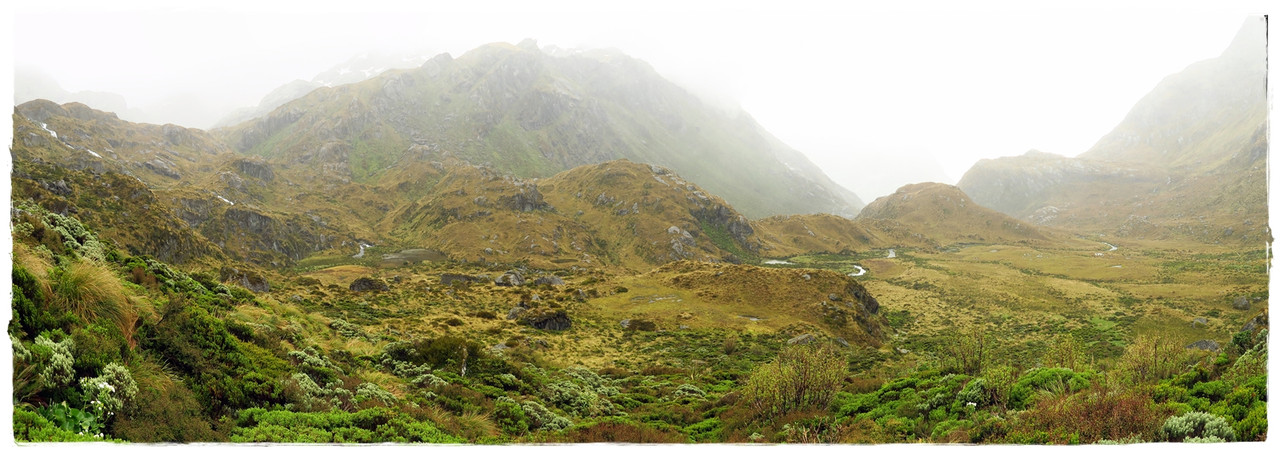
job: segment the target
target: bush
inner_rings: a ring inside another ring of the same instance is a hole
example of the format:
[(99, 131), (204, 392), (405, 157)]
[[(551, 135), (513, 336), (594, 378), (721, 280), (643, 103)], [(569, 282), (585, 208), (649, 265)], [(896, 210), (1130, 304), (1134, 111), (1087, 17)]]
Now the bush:
[(1234, 429), (1221, 417), (1202, 412), (1191, 412), (1186, 414), (1171, 417), (1165, 421), (1160, 430), (1162, 440), (1175, 442), (1186, 441), (1197, 438), (1204, 439), (1214, 437), (1234, 442), (1236, 435)]
[(1027, 423), (1021, 430), (1045, 434), (1044, 441), (1059, 443), (1094, 443), (1104, 440), (1117, 440), (1135, 437), (1149, 436), (1154, 433), (1166, 414), (1152, 403), (1150, 395), (1136, 392), (1111, 389), (1095, 384), (1086, 390), (1073, 394), (1040, 399), (1024, 416)]
[(38, 413), (26, 410), (21, 407), (15, 406), (13, 410), (13, 430), (14, 440), (21, 442), (95, 442), (104, 440), (101, 434), (80, 433), (75, 429), (67, 429), (47, 419)]
[(416, 420), (405, 414), (397, 414), (387, 408), (372, 408), (353, 413), (336, 410), (320, 413), (300, 413), (285, 411), (271, 411), (255, 408), (242, 411), (237, 417), (236, 426), (230, 439), (234, 442), (331, 443), (460, 443), (460, 439), (442, 432), (429, 422)]
[(637, 424), (631, 421), (623, 419), (609, 419), (577, 427), (563, 434), (563, 441), (577, 443), (679, 443), (684, 442), (688, 439), (681, 434), (644, 425)]
[(536, 401), (527, 401), (519, 405), (528, 418), (528, 424), (530, 429), (539, 430), (562, 430), (571, 426), (571, 422), (566, 418), (555, 413)]
[(1077, 391), (1088, 386), (1092, 373), (1077, 373), (1072, 370), (1064, 368), (1038, 368), (1030, 371), (1025, 375), (1018, 379), (1009, 392), (1009, 404), (1011, 408), (1018, 409), (1026, 408), (1031, 402), (1037, 391), (1053, 394), (1059, 394), (1071, 391)]
[(528, 418), (520, 405), (510, 398), (506, 397), (500, 397), (495, 404), (494, 415), (494, 420), (498, 427), (504, 432), (511, 435), (524, 435), (529, 429)]
[(792, 411), (816, 407), (826, 407), (839, 388), (844, 377), (846, 365), (845, 360), (829, 345), (819, 346), (805, 345), (783, 349), (775, 361), (761, 366), (751, 374), (743, 391), (742, 401), (759, 417), (772, 418)]
[(1189, 356), (1183, 345), (1170, 336), (1164, 335), (1140, 336), (1130, 345), (1126, 349), (1117, 368), (1120, 375), (1125, 379), (1133, 383), (1152, 382), (1171, 377), (1179, 372)]

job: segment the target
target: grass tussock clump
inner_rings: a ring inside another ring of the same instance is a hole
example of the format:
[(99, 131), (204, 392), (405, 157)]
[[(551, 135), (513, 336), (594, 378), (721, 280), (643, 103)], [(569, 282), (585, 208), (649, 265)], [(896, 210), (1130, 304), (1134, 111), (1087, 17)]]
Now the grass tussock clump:
[(132, 326), (131, 321), (137, 317), (131, 313), (133, 309), (126, 296), (126, 291), (120, 280), (111, 270), (86, 260), (75, 260), (62, 267), (53, 269), (51, 276), (52, 297), (49, 299), (55, 308), (70, 312), (86, 323), (92, 323), (100, 319), (104, 319), (114, 322), (123, 331)]

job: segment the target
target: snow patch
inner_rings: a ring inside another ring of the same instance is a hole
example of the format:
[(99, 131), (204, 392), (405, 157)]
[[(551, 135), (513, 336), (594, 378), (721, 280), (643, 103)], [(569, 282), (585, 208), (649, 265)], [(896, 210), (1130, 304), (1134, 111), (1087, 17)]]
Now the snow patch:
[(87, 152), (95, 157), (100, 158), (102, 158), (102, 156), (92, 150), (86, 149)]
[(896, 253), (895, 249), (890, 249), (887, 255), (887, 258), (896, 258)]
[(763, 264), (772, 265), (794, 265), (794, 263), (786, 262), (788, 261), (774, 260), (767, 260), (763, 262)]
[(230, 205), (234, 206), (235, 203), (219, 195), (215, 194), (216, 197), (226, 203)]
[(854, 266), (857, 270), (857, 271), (853, 273), (849, 273), (848, 276), (852, 277), (856, 277), (861, 276), (866, 274), (866, 269), (858, 265), (854, 265)]
[(369, 247), (372, 247), (372, 245), (363, 243), (359, 243), (358, 246), (359, 246), (359, 250), (357, 254), (353, 255), (352, 258), (361, 258), (363, 257), (365, 253), (365, 249)]

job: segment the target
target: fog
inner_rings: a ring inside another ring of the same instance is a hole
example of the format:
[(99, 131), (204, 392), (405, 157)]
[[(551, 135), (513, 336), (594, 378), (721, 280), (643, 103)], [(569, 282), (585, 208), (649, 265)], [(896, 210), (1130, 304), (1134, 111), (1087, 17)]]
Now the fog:
[(774, 135), (807, 155), (834, 179), (869, 202), (905, 183), (933, 180), (954, 184), (977, 159), (1020, 154), (1031, 149), (1072, 156), (1085, 151), (1123, 118), (1128, 109), (1162, 78), (1223, 51), (1249, 13), (1266, 12), (1265, 2), (1218, 3), (1214, 6), (1188, 2), (1141, 3), (1118, 9), (1109, 2), (1067, 2), (1029, 9), (1016, 2), (992, 2), (953, 7), (947, 2), (847, 6), (838, 2), (725, 3), (647, 2), (628, 8), (584, 2), (459, 2), (450, 6), (360, 2), (361, 12), (338, 2), (183, 2), (179, 9), (166, 2), (51, 2), (16, 6), (12, 46), (14, 68), (46, 74), (64, 93), (91, 92), (104, 109), (116, 108), (124, 119), (207, 128), (236, 109), (254, 106), (272, 90), (299, 79), (305, 81), (363, 52), (424, 57), (445, 51), (457, 56), (487, 42), (536, 39), (540, 45), (568, 48), (613, 47), (650, 63), (657, 71), (718, 105), (740, 105)]

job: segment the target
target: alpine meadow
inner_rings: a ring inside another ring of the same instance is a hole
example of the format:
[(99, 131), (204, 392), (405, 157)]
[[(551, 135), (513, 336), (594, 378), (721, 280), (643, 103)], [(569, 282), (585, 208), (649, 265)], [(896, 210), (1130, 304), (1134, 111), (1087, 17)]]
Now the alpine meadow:
[(365, 57), (318, 76), (282, 85), (256, 106), (229, 111), (210, 129), (131, 121), (109, 92), (74, 93), (18, 76), (12, 117), (10, 222), (11, 262), (12, 438), (19, 444), (55, 442), (174, 443), (557, 444), (561, 443), (866, 444), (1127, 444), (1186, 442), (1266, 442), (1268, 435), (1269, 230), (1267, 16), (1248, 17), (1218, 56), (1188, 65), (1151, 86), (1112, 130), (1072, 156), (1023, 149), (975, 162), (958, 180), (911, 183), (883, 196), (851, 191), (836, 172), (775, 136), (743, 108), (725, 108), (620, 49), (495, 42), (465, 51), (387, 60)]

